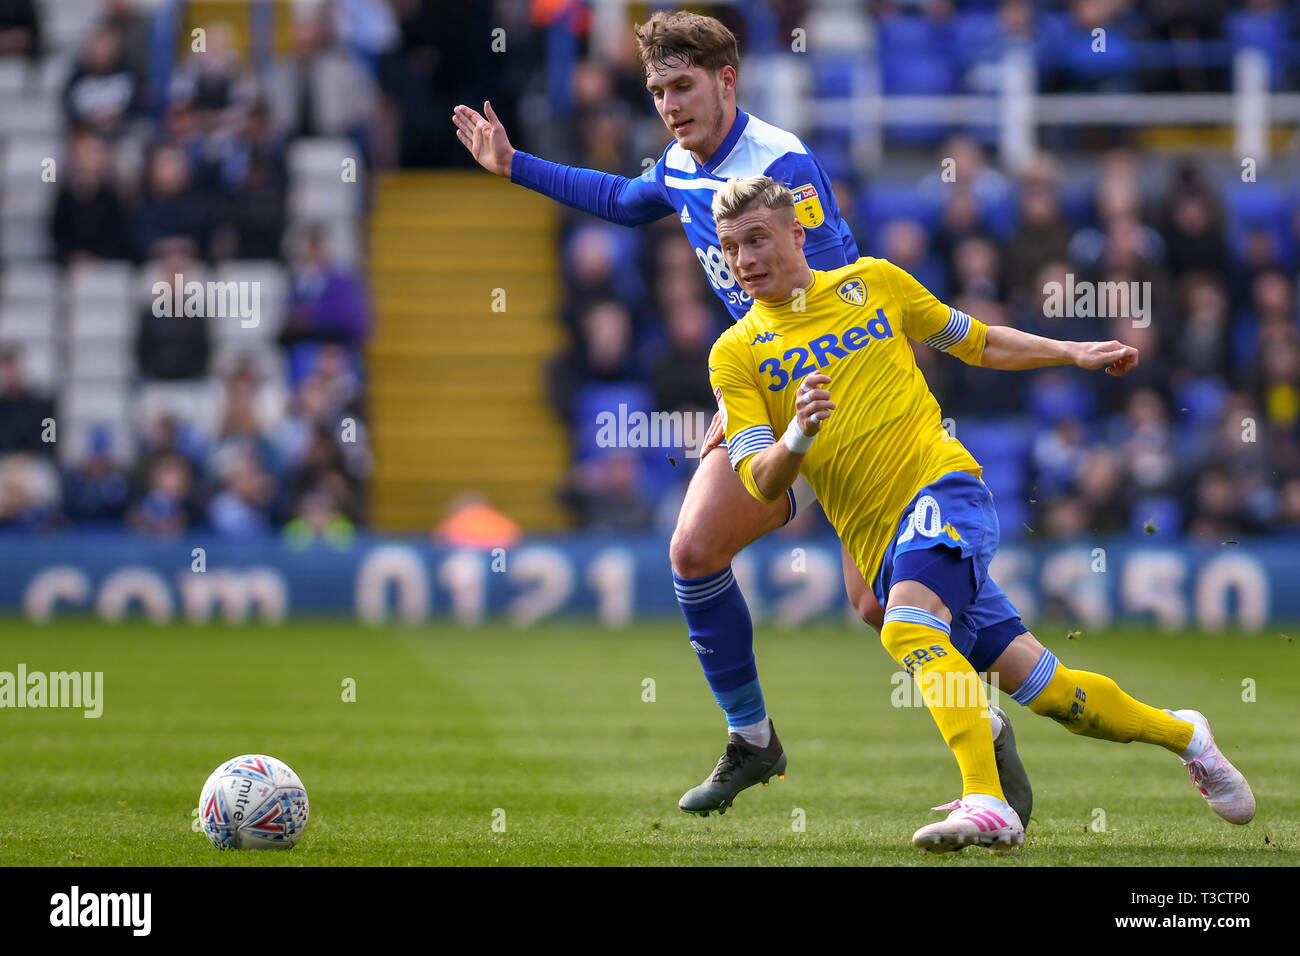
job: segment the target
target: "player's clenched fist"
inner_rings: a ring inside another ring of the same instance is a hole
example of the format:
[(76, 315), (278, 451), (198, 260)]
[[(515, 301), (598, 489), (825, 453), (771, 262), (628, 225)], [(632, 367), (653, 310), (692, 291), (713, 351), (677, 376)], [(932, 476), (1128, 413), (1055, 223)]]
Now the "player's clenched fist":
[(815, 435), (836, 407), (826, 387), (831, 383), (831, 379), (823, 373), (817, 372), (806, 377), (800, 384), (796, 398), (796, 414), (799, 427), (804, 434), (810, 436)]
[(1093, 342), (1077, 343), (1075, 358), (1075, 364), (1086, 369), (1095, 370), (1104, 368), (1107, 373), (1116, 376), (1122, 376), (1137, 366), (1139, 361), (1139, 354), (1136, 348), (1122, 343), (1116, 340), (1105, 342)]

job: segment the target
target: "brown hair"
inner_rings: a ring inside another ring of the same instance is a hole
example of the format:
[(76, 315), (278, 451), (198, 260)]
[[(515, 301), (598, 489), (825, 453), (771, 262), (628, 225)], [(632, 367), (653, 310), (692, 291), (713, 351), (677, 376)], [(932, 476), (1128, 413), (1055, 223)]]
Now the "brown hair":
[(728, 65), (738, 70), (739, 58), (737, 40), (730, 30), (715, 18), (684, 11), (664, 12), (656, 12), (646, 23), (635, 27), (638, 58), (644, 73), (652, 66), (662, 69), (680, 63), (688, 67), (699, 67), (711, 72)]

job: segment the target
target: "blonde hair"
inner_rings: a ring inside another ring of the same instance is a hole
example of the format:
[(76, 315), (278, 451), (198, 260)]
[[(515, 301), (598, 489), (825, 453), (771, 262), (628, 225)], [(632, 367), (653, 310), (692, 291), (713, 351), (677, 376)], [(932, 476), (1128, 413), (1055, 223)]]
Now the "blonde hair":
[(787, 210), (791, 219), (794, 215), (794, 196), (788, 188), (765, 175), (739, 179), (731, 178), (715, 193), (711, 208), (716, 222), (735, 218), (756, 204), (761, 204), (772, 210)]

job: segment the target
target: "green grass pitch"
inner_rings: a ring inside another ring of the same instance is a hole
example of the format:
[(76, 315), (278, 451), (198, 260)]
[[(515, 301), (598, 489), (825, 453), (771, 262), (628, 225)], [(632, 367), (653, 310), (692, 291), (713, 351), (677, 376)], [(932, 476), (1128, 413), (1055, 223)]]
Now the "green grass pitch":
[[(787, 779), (745, 791), (725, 816), (691, 817), (676, 810), (676, 799), (710, 772), (725, 742), (724, 724), (678, 622), (666, 619), (619, 631), (562, 622), (522, 631), (502, 626), (373, 629), (351, 623), (299, 621), (287, 626), (199, 627), (65, 621), (44, 627), (9, 620), (0, 634), (0, 671), (103, 671), (105, 711), (98, 720), (70, 710), (0, 709), (0, 865), (820, 865), (1296, 865), (1300, 860), (1300, 647), (1271, 630), (1257, 635), (1168, 635), (1139, 630), (1091, 631), (1067, 641), (1063, 625), (1038, 634), (1070, 666), (1107, 673), (1129, 692), (1155, 706), (1195, 707), (1208, 715), (1221, 745), (1251, 781), (1260, 809), (1252, 825), (1232, 827), (1210, 812), (1175, 757), (1154, 747), (1077, 738), (1005, 698), (1037, 796), (1025, 847), (1004, 857), (973, 849), (938, 859), (918, 853), (908, 844), (913, 829), (939, 818), (928, 809), (958, 796), (956, 765), (924, 709), (891, 706), (893, 664), (870, 631), (827, 622), (791, 632), (760, 626), (756, 646), (767, 701), (790, 759)], [(312, 817), (301, 843), (291, 852), (217, 852), (191, 826), (200, 786), (218, 763), (244, 752), (266, 752), (289, 762), (308, 786)], [(356, 702), (342, 700), (345, 678), (355, 680)], [(1255, 701), (1242, 701), (1244, 678), (1255, 680)]]

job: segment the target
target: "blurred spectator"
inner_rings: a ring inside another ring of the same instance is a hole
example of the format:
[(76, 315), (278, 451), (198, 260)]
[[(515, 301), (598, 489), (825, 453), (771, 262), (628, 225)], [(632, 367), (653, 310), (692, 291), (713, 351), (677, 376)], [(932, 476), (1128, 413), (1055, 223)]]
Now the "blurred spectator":
[(1178, 366), (1181, 371), (1197, 377), (1211, 377), (1226, 381), (1231, 373), (1231, 348), (1227, 292), (1219, 279), (1209, 272), (1186, 274), (1180, 288), (1182, 327), (1178, 336)]
[(180, 150), (184, 156), (190, 175), (191, 191), (202, 194), (206, 202), (217, 187), (218, 167), (218, 157), (213, 155), (213, 146), (218, 139), (205, 131), (199, 113), (190, 101), (183, 99), (173, 99), (167, 106), (155, 143), (156, 146), (171, 146)]
[(632, 350), (633, 341), (632, 324), (626, 308), (616, 301), (603, 301), (591, 305), (581, 318), (581, 338), (567, 353), (553, 361), (549, 369), (549, 391), (553, 407), (566, 423), (571, 423), (576, 409), (577, 393), (585, 384), (636, 382), (639, 376)]
[(37, 394), (28, 387), (21, 357), (14, 350), (0, 351), (0, 455), (16, 452), (28, 452), (53, 457), (54, 443), (43, 440), (47, 430), (47, 421), (54, 421), (54, 405), (52, 401)]
[(1025, 178), (1020, 196), (1018, 227), (1006, 250), (1003, 261), (1006, 285), (1011, 294), (1021, 301), (1033, 301), (1041, 291), (1041, 282), (1036, 288), (1029, 284), (1048, 263), (1068, 263), (1070, 230), (1064, 219), (1058, 193), (1054, 183), (1044, 177)]
[[(953, 254), (957, 245), (969, 238), (983, 237), (985, 233), (981, 220), (978, 202), (970, 188), (955, 186), (948, 193), (943, 205), (940, 224), (933, 238), (935, 253), (949, 268), (948, 280), (955, 285), (956, 278), (952, 271)], [(855, 236), (866, 234), (855, 230)]]
[(1168, 267), (1176, 278), (1193, 271), (1216, 271), (1222, 268), (1227, 259), (1227, 247), (1221, 210), (1211, 188), (1198, 168), (1186, 162), (1176, 169), (1161, 216), (1161, 226), (1166, 242)]
[(562, 498), (573, 512), (579, 527), (590, 530), (631, 531), (643, 530), (649, 526), (653, 516), (651, 507), (641, 487), (642, 460), (634, 451), (619, 449), (576, 466), (569, 482), (562, 492)]
[(192, 495), (193, 484), (192, 473), (188, 462), (179, 454), (164, 454), (154, 462), (148, 476), (148, 484), (144, 495), (129, 511), (128, 522), (135, 531), (153, 537), (174, 537), (191, 528), (195, 523), (197, 511)]
[(1073, 492), (1077, 485), (1079, 473), (1086, 453), (1086, 435), (1080, 422), (1072, 418), (1062, 418), (1054, 424), (1050, 431), (1041, 432), (1032, 443), (1031, 458), (1034, 474), (1033, 482), (1040, 499), (1049, 499)]
[(331, 492), (324, 486), (309, 491), (299, 499), (293, 518), (285, 525), (283, 534), (285, 542), (290, 548), (306, 548), (314, 541), (321, 540), (335, 548), (344, 549), (350, 546), (355, 536), (355, 526), (339, 508)]
[(104, 0), (103, 22), (116, 30), (120, 38), (124, 58), (129, 69), (138, 77), (147, 77), (149, 68), (150, 42), (153, 13), (148, 4), (135, 0)]
[(981, 236), (970, 236), (963, 239), (955, 246), (952, 259), (954, 276), (953, 295), (967, 295), (995, 302), (1001, 300), (1000, 287), (1000, 260), (997, 246), (990, 240)]
[(257, 538), (268, 533), (271, 527), (271, 506), (274, 493), (274, 482), (264, 470), (257, 456), (252, 454), (238, 454), (226, 463), (222, 471), (222, 488), (209, 503), (208, 512), (209, 523), (216, 534), (226, 537), (245, 539)]
[[(254, 369), (246, 365), (238, 368), (225, 382), (225, 401), (219, 424), (209, 454), (208, 473), (228, 479), (236, 462), (248, 459), (255, 463), (260, 471), (270, 469), (275, 459), (273, 447), (266, 434), (258, 413), (258, 391), (261, 384)], [(239, 473), (241, 479), (248, 481), (246, 473)]]
[(364, 125), (373, 110), (375, 95), (373, 82), (348, 51), (334, 42), (325, 4), (302, 8), (294, 17), (292, 54), (273, 63), (268, 88), (268, 96), (273, 128), (282, 138), (354, 136), (364, 141)]
[(1280, 490), (1276, 522), (1278, 530), (1293, 533), (1300, 533), (1300, 477), (1290, 477), (1283, 482)]
[(1132, 395), (1125, 413), (1124, 432), (1118, 447), (1127, 467), (1129, 483), (1135, 497), (1171, 494), (1175, 492), (1179, 471), (1168, 412), (1164, 399), (1153, 389), (1144, 389)]
[(148, 487), (154, 465), (163, 458), (170, 456), (180, 456), (192, 468), (199, 466), (206, 457), (206, 444), (197, 430), (191, 425), (183, 423), (173, 413), (164, 413), (149, 421), (142, 436), (137, 456), (137, 470), (133, 477), (133, 484), (137, 487)]
[(192, 241), (195, 256), (206, 257), (212, 224), (212, 207), (207, 198), (191, 191), (191, 171), (184, 152), (175, 146), (161, 145), (154, 148), (148, 160), (145, 191), (135, 213), (135, 251), (138, 259), (147, 260), (160, 255), (159, 246), (165, 240), (182, 237)]
[(1115, 450), (1104, 447), (1093, 447), (1085, 455), (1079, 468), (1077, 485), (1078, 499), (1087, 512), (1087, 530), (1096, 533), (1122, 532), (1128, 527), (1129, 497), (1127, 490), (1127, 474), (1124, 460)]
[(216, 22), (205, 26), (205, 48), (201, 51), (191, 51), (185, 60), (172, 74), (169, 95), (171, 101), (183, 101), (198, 112), (204, 132), (212, 132), (224, 124), (234, 122), (239, 112), (251, 102), (255, 94), (255, 80), (242, 62), (237, 33), (228, 22)]
[(1011, 184), (1003, 173), (989, 165), (978, 142), (969, 136), (959, 135), (948, 139), (939, 147), (940, 168), (926, 175), (918, 187), (920, 192), (942, 202), (954, 187), (968, 190), (982, 208), (1006, 202), (1011, 192)]
[(345, 349), (337, 344), (328, 343), (321, 346), (316, 356), (316, 362), (313, 374), (319, 377), (328, 396), (329, 407), (336, 413), (357, 416), (363, 412), (363, 401), (362, 382)]
[(943, 299), (948, 295), (946, 271), (942, 264), (929, 252), (929, 240), (923, 227), (915, 220), (899, 219), (891, 222), (885, 227), (882, 238), (882, 256), (909, 273), (938, 298)]
[(103, 136), (114, 139), (121, 135), (142, 107), (141, 81), (127, 63), (118, 31), (110, 25), (102, 24), (93, 29), (68, 79), (63, 98), (66, 122), (69, 127), (86, 127)]
[(328, 235), (323, 227), (316, 226), (309, 229), (298, 246), (290, 277), (291, 288), (288, 312), (280, 341), (288, 347), (293, 382), (299, 380), (308, 370), (320, 343), (331, 342), (343, 346), (351, 357), (356, 368), (360, 369), (360, 347), (370, 332), (370, 318), (366, 289), (362, 277), (356, 270), (332, 260), (329, 252)]
[(67, 518), (77, 526), (83, 528), (119, 526), (125, 517), (131, 492), (129, 476), (112, 461), (111, 454), (111, 436), (105, 429), (96, 429), (91, 436), (88, 453), (81, 464), (65, 473), (63, 484), (63, 510)]
[(1197, 478), (1195, 486), (1194, 510), (1187, 528), (1188, 533), (1195, 537), (1210, 540), (1232, 538), (1246, 531), (1242, 503), (1229, 475), (1217, 468), (1210, 468)]
[(661, 410), (713, 409), (717, 406), (708, 383), (707, 368), (710, 349), (719, 332), (711, 312), (699, 301), (686, 301), (675, 306), (666, 319), (667, 342), (650, 361), (650, 382), (654, 393), (656, 407)]
[(51, 225), (54, 243), (61, 261), (68, 266), (87, 259), (119, 259), (132, 257), (132, 250), (125, 224), (125, 212), (112, 181), (111, 157), (106, 144), (100, 136), (87, 129), (73, 134), (67, 173), (59, 192)]
[(270, 131), (266, 106), (260, 102), (254, 104), (244, 113), (236, 134), (224, 148), (217, 173), (220, 196), (217, 213), (220, 225), (225, 231), (220, 244), (223, 257), (242, 259), (278, 259), (281, 255), (287, 216), (288, 177), (283, 147)]
[[(151, 300), (140, 308), (135, 345), (138, 369), (145, 378), (158, 381), (200, 380), (207, 372), (211, 347), (208, 319), (205, 315), (170, 315), (168, 311), (155, 308), (155, 301)], [(168, 238), (156, 244), (155, 248), (161, 255), (151, 275), (150, 286), (155, 282), (165, 282), (168, 286), (166, 296), (174, 300), (177, 294), (184, 301), (184, 285), (194, 277), (193, 244), (185, 238)]]
[(54, 530), (60, 525), (60, 483), (57, 470), (49, 459), (25, 453), (0, 455), (0, 528), (26, 533)]
[(522, 538), (522, 529), (510, 518), (492, 507), (482, 494), (475, 492), (467, 492), (455, 498), (448, 506), (446, 516), (433, 530), (434, 539), (449, 546), (485, 549), (500, 547), (507, 548), (517, 545)]
[(41, 53), (41, 43), (40, 20), (33, 0), (0, 0), (0, 57), (11, 56), (24, 56), (34, 59)]
[[(563, 263), (567, 286), (566, 305), (561, 317), (572, 333), (577, 334), (581, 315), (593, 302), (604, 299), (617, 299), (627, 307), (636, 322), (644, 305), (645, 293), (638, 276), (619, 269), (619, 262), (629, 258), (634, 247), (632, 234), (629, 230), (612, 227), (607, 224), (583, 221), (566, 238), (563, 249)], [(671, 263), (685, 263), (679, 276), (689, 269), (698, 278), (699, 264), (688, 244), (682, 244), (680, 234), (674, 234), (672, 244), (677, 250)]]

